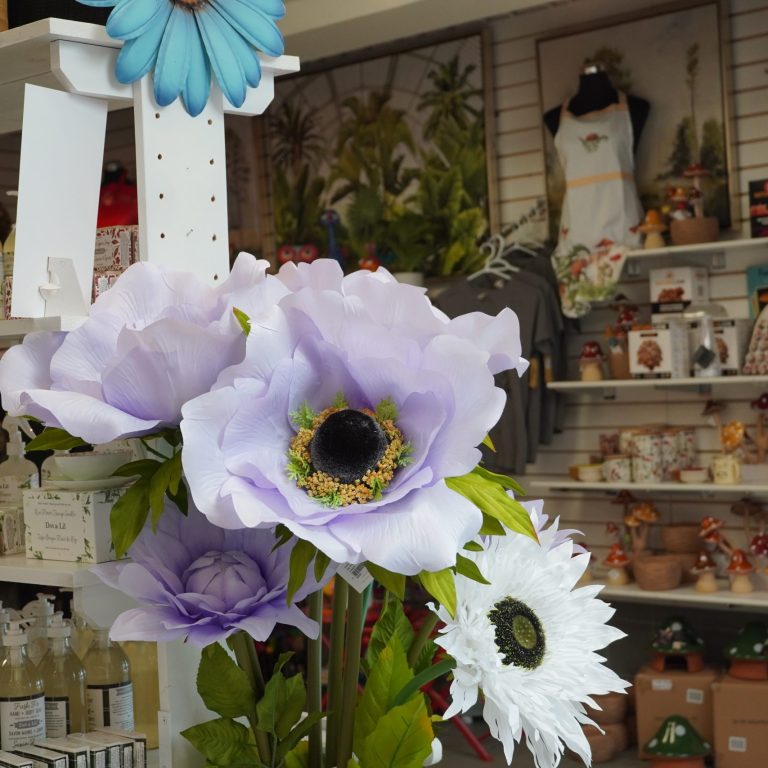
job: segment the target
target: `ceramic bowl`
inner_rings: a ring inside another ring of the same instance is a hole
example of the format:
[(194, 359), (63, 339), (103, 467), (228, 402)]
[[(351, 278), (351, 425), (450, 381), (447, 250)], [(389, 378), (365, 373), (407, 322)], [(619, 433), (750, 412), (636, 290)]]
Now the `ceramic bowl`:
[(99, 453), (84, 452), (86, 453), (75, 453), (51, 457), (57, 474), (61, 479), (70, 480), (78, 480), (89, 481), (110, 478), (117, 468), (131, 461), (133, 455), (129, 452)]
[(709, 482), (710, 478), (709, 471), (707, 468), (691, 468), (687, 469), (682, 469), (679, 473), (681, 482), (686, 483), (704, 483)]
[(602, 465), (598, 464), (586, 464), (584, 465), (579, 465), (578, 470), (578, 477), (581, 482), (599, 482), (603, 480), (602, 471)]

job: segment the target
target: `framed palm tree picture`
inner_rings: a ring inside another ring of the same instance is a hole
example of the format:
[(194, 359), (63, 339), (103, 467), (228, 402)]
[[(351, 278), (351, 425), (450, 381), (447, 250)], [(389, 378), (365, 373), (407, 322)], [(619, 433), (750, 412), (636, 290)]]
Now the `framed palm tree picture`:
[(309, 260), (323, 254), (339, 260), (348, 269), (381, 264), (392, 271), (447, 275), (473, 272), (481, 259), (478, 246), (490, 230), (495, 214), (489, 196), (489, 156), (486, 144), (487, 92), (484, 76), (484, 42), (482, 33), (322, 69), (282, 81), (270, 112), (267, 147), (271, 162), (270, 180), (278, 261)]

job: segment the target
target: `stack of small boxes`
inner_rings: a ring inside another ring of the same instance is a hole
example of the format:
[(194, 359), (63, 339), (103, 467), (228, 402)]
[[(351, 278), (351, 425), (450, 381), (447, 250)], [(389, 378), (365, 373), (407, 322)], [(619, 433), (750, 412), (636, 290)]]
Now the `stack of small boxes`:
[(111, 287), (122, 273), (131, 265), (139, 260), (139, 229), (137, 225), (105, 227), (97, 230), (94, 260), (94, 272), (92, 296), (93, 301)]

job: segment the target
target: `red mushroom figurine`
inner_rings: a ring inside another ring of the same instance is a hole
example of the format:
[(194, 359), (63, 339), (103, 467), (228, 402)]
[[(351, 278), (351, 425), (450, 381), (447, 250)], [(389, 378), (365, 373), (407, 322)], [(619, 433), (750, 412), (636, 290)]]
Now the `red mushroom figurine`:
[(626, 570), (630, 560), (619, 542), (612, 544), (609, 553), (603, 562), (609, 569), (607, 579), (608, 586), (622, 586), (629, 583), (629, 577)]
[[(755, 535), (751, 540), (749, 546), (749, 550), (750, 554), (758, 558), (758, 562), (762, 565), (762, 561), (768, 558), (768, 534), (762, 532)], [(764, 570), (768, 573), (768, 568)]]
[(696, 562), (690, 572), (698, 577), (695, 586), (696, 591), (704, 593), (712, 593), (718, 591), (718, 585), (715, 576), (717, 565), (707, 551), (701, 551), (698, 555)]
[(740, 549), (734, 549), (732, 553), (730, 562), (727, 571), (731, 578), (731, 591), (735, 593), (749, 593), (753, 591), (753, 586), (750, 578), (750, 574), (754, 569), (745, 552)]
[(768, 452), (768, 393), (763, 393), (759, 398), (751, 403), (751, 407), (758, 411), (756, 433), (754, 440), (757, 450), (757, 457), (758, 463), (764, 463)]
[(708, 543), (730, 556), (733, 550), (729, 542), (721, 532), (724, 525), (723, 521), (712, 516), (705, 516), (700, 523), (700, 531), (699, 535)]
[(579, 362), (581, 377), (581, 381), (599, 381), (603, 379), (603, 355), (600, 345), (595, 341), (587, 341), (582, 345), (581, 356)]

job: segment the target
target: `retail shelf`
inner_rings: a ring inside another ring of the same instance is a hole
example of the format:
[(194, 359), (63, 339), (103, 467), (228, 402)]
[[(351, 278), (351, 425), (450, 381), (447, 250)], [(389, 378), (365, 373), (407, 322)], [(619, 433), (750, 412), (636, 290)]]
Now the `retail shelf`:
[(36, 584), (54, 587), (75, 588), (102, 584), (100, 580), (91, 570), (91, 565), (59, 561), (41, 560), (28, 558), (23, 554), (0, 556), (0, 581), (28, 584)]
[(591, 381), (556, 381), (548, 383), (547, 387), (555, 391), (588, 392), (597, 392), (616, 389), (671, 388), (683, 388), (681, 389), (720, 387), (741, 385), (768, 386), (768, 376), (754, 375), (755, 376), (741, 375), (737, 376), (726, 376), (706, 378), (652, 379), (630, 379)]
[(5, 320), (0, 320), (0, 348), (21, 339), (28, 333), (35, 331), (70, 331), (81, 325), (85, 320), (85, 316), (59, 316), (55, 317), (28, 318)]
[(627, 255), (627, 259), (642, 259), (691, 255), (711, 255), (719, 252), (753, 248), (768, 248), (768, 238), (753, 238), (751, 239), (724, 239), (706, 243), (678, 246), (671, 246), (654, 249), (641, 249), (630, 251)]
[(768, 613), (768, 591), (759, 591), (743, 594), (731, 592), (726, 581), (720, 581), (720, 591), (708, 594), (696, 591), (695, 586), (682, 586), (672, 590), (658, 591), (644, 590), (634, 583), (623, 586), (606, 586), (600, 593), (600, 598), (613, 602), (622, 602), (689, 605), (695, 607), (722, 609)]
[(634, 490), (642, 492), (683, 493), (700, 493), (708, 495), (724, 494), (761, 495), (768, 496), (768, 484), (748, 483), (730, 484), (698, 483), (683, 483), (669, 482), (641, 484), (637, 483), (591, 482), (585, 482), (574, 480), (569, 477), (552, 477), (532, 481), (525, 483), (528, 490), (606, 491)]

